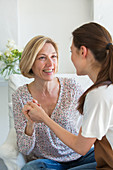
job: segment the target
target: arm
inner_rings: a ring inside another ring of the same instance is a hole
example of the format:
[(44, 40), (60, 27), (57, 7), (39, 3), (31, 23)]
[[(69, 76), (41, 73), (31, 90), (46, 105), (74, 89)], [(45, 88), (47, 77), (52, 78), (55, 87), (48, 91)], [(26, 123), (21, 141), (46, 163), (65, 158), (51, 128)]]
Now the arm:
[(80, 128), (79, 134), (80, 135), (76, 136), (66, 130), (60, 126), (49, 117), (48, 116), (43, 119), (43, 120), (46, 125), (50, 127), (53, 132), (58, 136), (56, 137), (59, 137), (62, 142), (63, 142), (72, 149), (76, 152), (82, 155), (85, 155), (90, 149), (94, 143), (96, 139), (97, 138), (86, 138), (81, 135), (81, 130)]
[(97, 138), (86, 138), (81, 135), (81, 130), (80, 128), (79, 134), (80, 135), (76, 136), (66, 130), (59, 125), (50, 118), (41, 107), (39, 107), (34, 103), (30, 102), (28, 103), (31, 107), (29, 113), (29, 115), (33, 121), (38, 121), (42, 122), (43, 121), (60, 139), (63, 142), (72, 149), (76, 152), (82, 155), (85, 155), (87, 153), (94, 143), (96, 139)]
[(26, 110), (26, 106), (25, 104), (22, 110), (23, 113), (28, 121), (27, 121), (25, 129), (25, 134), (29, 136), (32, 136), (34, 131), (34, 123), (31, 119), (28, 114), (29, 110), (28, 111), (29, 107), (29, 105)]
[[(27, 120), (23, 113), (22, 114), (22, 109), (24, 105), (23, 101), (20, 94), (19, 93), (21, 92), (15, 92), (17, 93), (13, 94), (12, 98), (13, 106), (14, 119), (15, 127), (17, 135), (17, 143), (19, 151), (26, 155), (27, 155), (33, 150), (35, 143), (35, 133), (34, 124), (30, 124)], [(31, 125), (32, 127), (30, 130)]]

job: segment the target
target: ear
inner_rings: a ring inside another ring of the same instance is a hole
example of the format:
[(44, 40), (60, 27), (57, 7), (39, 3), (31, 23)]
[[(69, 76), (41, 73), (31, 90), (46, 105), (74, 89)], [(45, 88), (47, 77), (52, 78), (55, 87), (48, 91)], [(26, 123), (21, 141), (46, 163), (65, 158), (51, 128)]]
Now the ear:
[(85, 46), (81, 46), (80, 49), (80, 53), (83, 58), (86, 58), (87, 56), (88, 50)]

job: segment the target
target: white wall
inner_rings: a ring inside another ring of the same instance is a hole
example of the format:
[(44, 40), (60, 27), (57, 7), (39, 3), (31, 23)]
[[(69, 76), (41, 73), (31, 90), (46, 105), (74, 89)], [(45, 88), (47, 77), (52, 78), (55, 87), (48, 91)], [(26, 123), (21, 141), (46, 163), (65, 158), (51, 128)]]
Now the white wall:
[[(36, 35), (41, 34), (52, 37), (57, 42), (59, 49), (59, 73), (71, 73), (76, 72), (71, 62), (70, 57), (70, 50), (71, 36), (71, 32), (78, 26), (84, 23), (92, 20), (92, 8), (93, 8), (92, 4), (93, 0), (36, 0), (0, 0), (0, 51), (5, 48), (5, 44), (6, 44), (8, 39), (14, 39), (19, 46), (19, 47), (23, 47), (27, 42), (31, 38)], [(7, 83), (2, 83), (0, 79), (0, 109), (1, 107), (0, 114), (0, 146), (4, 142), (7, 136), (9, 128), (8, 115), (8, 90)]]
[(9, 125), (8, 110), (8, 89), (7, 82), (0, 82), (0, 144), (1, 144), (5, 141), (8, 134)]
[[(20, 47), (23, 47), (29, 39), (38, 34), (48, 35), (56, 41), (59, 47), (59, 54), (60, 52), (59, 60), (60, 64), (59, 65), (59, 72), (64, 73), (74, 73), (74, 68), (70, 60), (70, 55), (69, 51), (70, 51), (69, 47), (71, 42), (71, 32), (78, 26), (82, 24), (93, 20), (101, 24), (107, 28), (113, 36), (113, 25), (112, 21), (113, 11), (113, 0), (55, 0), (0, 0), (0, 50), (5, 48), (5, 44), (6, 44), (8, 39), (13, 39), (17, 42)], [(8, 121), (8, 92), (7, 83), (2, 83), (0, 79), (0, 136), (0, 145), (5, 141), (8, 131), (9, 122)]]
[(0, 51), (4, 49), (8, 39), (14, 39), (18, 44), (18, 25), (17, 10), (17, 0), (0, 0)]
[(94, 21), (95, 21), (103, 25), (110, 33), (113, 39), (113, 21), (112, 23), (113, 19), (113, 0), (94, 0), (94, 6), (93, 4), (94, 8)]
[(59, 72), (62, 73), (71, 73), (75, 72), (75, 70), (72, 63), (71, 64), (70, 54), (71, 32), (78, 26), (84, 23), (92, 20), (92, 0), (40, 0), (18, 0), (18, 18), (19, 16), (18, 25), (18, 30), (19, 28), (18, 34), (19, 42), (18, 40), (19, 45), (23, 47), (33, 36), (39, 35), (43, 35), (48, 36), (52, 38), (57, 42), (59, 49)]

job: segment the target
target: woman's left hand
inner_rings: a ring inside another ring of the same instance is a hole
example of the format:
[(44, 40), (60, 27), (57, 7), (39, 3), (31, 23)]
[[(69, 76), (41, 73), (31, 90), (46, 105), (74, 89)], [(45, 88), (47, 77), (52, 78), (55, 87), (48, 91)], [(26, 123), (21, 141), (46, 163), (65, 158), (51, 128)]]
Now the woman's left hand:
[(27, 103), (30, 107), (28, 114), (31, 119), (35, 122), (39, 123), (44, 122), (45, 117), (48, 116), (41, 106), (39, 105), (41, 104), (37, 104), (37, 101), (36, 103), (34, 99), (33, 102), (29, 102)]

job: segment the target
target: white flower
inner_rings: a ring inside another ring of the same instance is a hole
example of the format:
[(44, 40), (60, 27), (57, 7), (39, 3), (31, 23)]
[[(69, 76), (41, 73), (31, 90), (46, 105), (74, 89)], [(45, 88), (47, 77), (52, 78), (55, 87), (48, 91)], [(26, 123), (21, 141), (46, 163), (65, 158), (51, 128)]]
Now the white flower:
[(7, 50), (3, 53), (7, 56), (10, 56), (11, 54), (11, 50), (9, 49), (5, 49)]
[(20, 50), (18, 47), (19, 52), (23, 52), (23, 51), (22, 47)]
[(11, 50), (18, 48), (17, 47), (14, 40), (8, 40), (8, 42), (6, 46)]
[(4, 55), (3, 54), (0, 50), (0, 56)]
[(0, 50), (0, 74), (6, 79), (8, 79), (9, 75), (12, 74), (19, 74), (20, 72), (19, 67), (19, 63), (21, 56), (23, 50), (21, 49), (20, 51), (17, 47), (14, 40), (8, 40), (8, 42), (6, 46), (7, 47), (5, 51), (2, 53)]
[(0, 65), (1, 69), (5, 67), (7, 65), (2, 61), (0, 61)]

